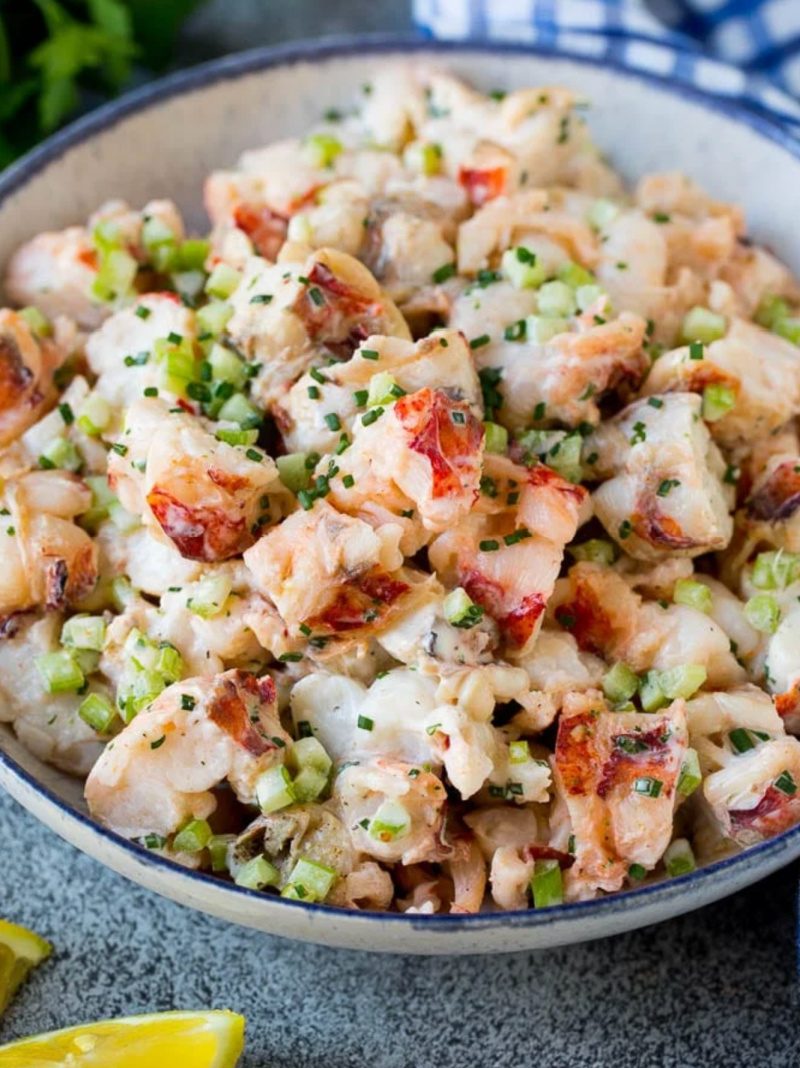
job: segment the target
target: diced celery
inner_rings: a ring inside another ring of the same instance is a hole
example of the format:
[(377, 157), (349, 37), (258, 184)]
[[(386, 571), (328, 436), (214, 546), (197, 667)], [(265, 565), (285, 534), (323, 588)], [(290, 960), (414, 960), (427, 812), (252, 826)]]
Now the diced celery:
[(595, 284), (593, 285), (584, 285), (580, 286), (575, 290), (575, 294), (578, 310), (583, 312), (589, 307), (596, 304), (601, 299), (608, 300), (608, 293), (600, 286)]
[(134, 673), (131, 677), (125, 679), (127, 684), (119, 686), (118, 693), (118, 701), (122, 716), (127, 725), (140, 711), (148, 706), (162, 693), (166, 686), (162, 677), (151, 670), (141, 670)]
[(171, 274), (171, 282), (176, 292), (188, 301), (194, 302), (203, 294), (207, 275), (201, 270), (193, 270), (189, 271), (176, 271)]
[(758, 307), (755, 316), (756, 322), (768, 329), (772, 329), (779, 320), (787, 317), (789, 313), (789, 308), (787, 302), (777, 297), (764, 297)]
[(768, 594), (760, 594), (752, 597), (747, 601), (744, 607), (744, 614), (749, 623), (757, 630), (763, 633), (771, 634), (776, 631), (780, 622), (780, 608), (776, 600)]
[(531, 759), (529, 743), (525, 740), (517, 740), (509, 743), (509, 763), (513, 765), (526, 763)]
[(64, 623), (61, 633), (61, 641), (63, 645), (72, 646), (77, 648), (98, 651), (102, 651), (105, 642), (106, 626), (105, 621), (102, 616), (93, 616), (82, 614), (71, 617)]
[(220, 262), (213, 269), (206, 283), (206, 290), (211, 296), (224, 301), (236, 290), (242, 278), (242, 273), (226, 264)]
[(178, 650), (168, 642), (159, 644), (158, 657), (155, 664), (155, 670), (164, 680), (169, 685), (178, 681), (183, 677), (184, 665), (183, 660)]
[(442, 161), (442, 150), (438, 144), (416, 141), (409, 144), (405, 149), (403, 155), (403, 162), (408, 169), (426, 176), (432, 176), (438, 174), (441, 169)]
[(173, 852), (196, 853), (202, 851), (208, 844), (212, 836), (211, 828), (206, 820), (192, 819), (186, 823), (175, 836), (172, 843)]
[(313, 165), (320, 168), (326, 168), (331, 166), (337, 157), (343, 150), (343, 145), (338, 139), (328, 134), (321, 133), (310, 135), (305, 142), (305, 150)]
[(218, 343), (214, 343), (211, 347), (208, 357), (213, 379), (231, 382), (235, 388), (240, 390), (244, 385), (247, 379), (244, 363), (238, 355), (230, 349)]
[(254, 890), (260, 890), (270, 886), (277, 886), (280, 879), (280, 872), (263, 856), (257, 856), (246, 863), (237, 871), (234, 880), (236, 885)]
[(369, 833), (371, 837), (386, 843), (391, 842), (407, 834), (411, 826), (411, 819), (408, 812), (401, 803), (391, 800), (386, 800), (379, 807), (370, 821), (369, 826)]
[(751, 575), (751, 582), (757, 588), (763, 590), (783, 589), (797, 580), (800, 575), (800, 554), (782, 550), (762, 552), (756, 558)]
[(787, 318), (780, 318), (773, 326), (773, 332), (777, 335), (791, 342), (796, 345), (800, 345), (800, 318)]
[(475, 604), (463, 588), (459, 587), (446, 596), (443, 603), (443, 613), (446, 621), (457, 628), (470, 629), (480, 622), (484, 614), (484, 609), (479, 605)]
[(92, 238), (95, 248), (102, 254), (106, 254), (122, 246), (122, 236), (119, 224), (115, 219), (107, 218), (99, 221), (95, 226), (92, 233)]
[(116, 498), (108, 504), (108, 511), (109, 517), (115, 526), (123, 533), (128, 533), (141, 527), (141, 521), (140, 517), (128, 512)]
[(108, 517), (108, 506), (117, 499), (108, 487), (107, 476), (102, 476), (85, 476), (84, 481), (91, 490), (92, 494), (92, 505), (81, 517), (81, 524), (89, 529), (93, 529), (101, 522)]
[(694, 749), (689, 748), (686, 752), (681, 768), (677, 785), (678, 792), (684, 796), (689, 796), (699, 787), (702, 781), (698, 755)]
[(736, 401), (736, 392), (731, 388), (721, 384), (710, 384), (703, 389), (702, 418), (707, 422), (714, 422), (724, 417), (734, 408)]
[(545, 457), (545, 462), (554, 470), (566, 480), (575, 483), (579, 483), (583, 477), (583, 470), (581, 462), (581, 457), (583, 440), (580, 433), (576, 431), (568, 434), (559, 442), (549, 449)]
[(292, 216), (289, 221), (287, 232), (287, 237), (289, 241), (312, 245), (314, 238), (314, 229), (309, 215), (304, 213), (299, 213)]
[(129, 253), (121, 249), (113, 249), (103, 257), (100, 268), (92, 285), (92, 295), (104, 302), (110, 302), (126, 295), (131, 291), (138, 272), (138, 263)]
[(506, 454), (508, 447), (508, 430), (503, 426), (492, 422), (484, 421), (485, 439), (485, 452), (491, 453)]
[(212, 871), (217, 872), (227, 872), (229, 869), (228, 856), (229, 848), (236, 841), (236, 836), (232, 834), (214, 834), (210, 839), (208, 845)]
[(118, 576), (111, 582), (111, 595), (113, 603), (118, 612), (123, 612), (125, 608), (130, 602), (136, 598), (137, 594), (128, 578), (124, 576)]
[(83, 461), (76, 447), (70, 440), (57, 436), (44, 450), (42, 454), (45, 463), (39, 462), (42, 466), (53, 467), (73, 472), (78, 471), (82, 465)]
[[(328, 866), (303, 857), (301, 857), (297, 862), (288, 879), (287, 887), (301, 888), (305, 891), (305, 895), (298, 895), (301, 900), (324, 901), (334, 884), (338, 876), (336, 870)], [(294, 896), (290, 894), (286, 896)]]
[(712, 596), (710, 588), (702, 583), (689, 579), (679, 579), (675, 585), (673, 595), (674, 603), (692, 607), (706, 614), (710, 614), (712, 607)]
[(275, 459), (281, 481), (292, 492), (296, 494), (301, 491), (307, 489), (312, 474), (306, 464), (307, 453), (293, 453)]
[[(551, 318), (567, 318), (575, 314), (577, 306), (574, 291), (571, 286), (562, 281), (550, 281), (541, 286), (537, 294), (539, 315)], [(532, 332), (528, 329), (529, 338)]]
[(577, 289), (580, 287), (591, 286), (595, 285), (596, 281), (595, 277), (589, 270), (574, 262), (570, 261), (561, 265), (556, 272), (556, 276), (558, 280), (566, 284), (573, 289)]
[(108, 734), (117, 718), (117, 712), (109, 698), (103, 694), (93, 693), (87, 696), (78, 708), (78, 716), (99, 734)]
[(259, 427), (263, 421), (262, 413), (241, 393), (234, 393), (223, 405), (218, 414), (219, 420), (238, 423), (244, 429), (251, 429)]
[(286, 767), (282, 765), (276, 765), (263, 773), (256, 782), (256, 795), (258, 803), (263, 813), (267, 814), (289, 806), (297, 800), (291, 777)]
[(195, 614), (205, 618), (211, 618), (222, 613), (232, 589), (232, 581), (229, 575), (221, 574), (205, 577), (195, 584), (186, 606)]
[(658, 679), (661, 690), (670, 701), (681, 698), (688, 699), (706, 682), (707, 676), (706, 668), (699, 664), (688, 664), (659, 672)]
[(123, 653), (134, 665), (139, 670), (154, 670), (158, 654), (156, 644), (134, 626), (127, 634), (123, 647)]
[(322, 773), (328, 775), (332, 767), (332, 760), (321, 743), (313, 736), (301, 738), (294, 743), (290, 751), (290, 756), (294, 766), (299, 769), (307, 767)]
[(229, 428), (217, 427), (215, 430), (215, 436), (217, 440), (221, 441), (233, 446), (250, 446), (255, 444), (258, 438), (259, 434), (258, 430), (245, 430), (238, 428)]
[(210, 241), (203, 239), (187, 239), (180, 246), (178, 252), (178, 265), (181, 271), (198, 271), (203, 270), (206, 261), (210, 252)]
[(85, 681), (83, 673), (73, 657), (66, 650), (44, 654), (35, 658), (34, 663), (37, 670), (48, 693), (54, 694), (72, 692), (76, 692), (81, 689)]
[(34, 306), (28, 306), (21, 309), (18, 313), (26, 322), (34, 335), (39, 338), (46, 338), (51, 336), (53, 332), (52, 326), (50, 322), (38, 308)]
[(198, 330), (199, 334), (208, 333), (216, 337), (223, 333), (234, 311), (231, 305), (222, 301), (214, 301), (199, 309), (196, 314)]
[(545, 908), (563, 903), (563, 889), (561, 869), (557, 860), (551, 859), (535, 860), (533, 874), (530, 881), (534, 908)]
[(385, 372), (379, 372), (370, 378), (367, 401), (369, 407), (391, 403), (403, 395), (403, 391), (392, 374)]
[(90, 436), (99, 436), (108, 426), (111, 420), (111, 407), (108, 401), (99, 394), (93, 392), (87, 398), (79, 410), (77, 421), (78, 428), (84, 433)]
[(686, 344), (697, 341), (707, 344), (724, 337), (727, 327), (727, 320), (723, 315), (719, 315), (704, 307), (695, 306), (684, 317), (681, 329), (681, 339)]
[(605, 198), (600, 198), (593, 203), (588, 214), (587, 219), (591, 227), (598, 231), (603, 231), (613, 222), (618, 218), (622, 210), (617, 204), (610, 200)]
[(523, 246), (508, 249), (503, 255), (501, 261), (501, 271), (516, 289), (537, 288), (544, 282), (547, 276), (545, 269), (538, 261), (536, 256)]
[(544, 345), (557, 335), (570, 331), (570, 324), (565, 318), (540, 315), (530, 315), (525, 319), (526, 335), (528, 340)]
[(617, 549), (613, 543), (604, 539), (590, 539), (585, 542), (568, 546), (567, 550), (575, 560), (584, 561), (610, 566), (617, 560)]
[(144, 220), (141, 239), (143, 248), (147, 252), (150, 262), (157, 271), (167, 273), (176, 269), (178, 265), (178, 250), (176, 236), (172, 229), (168, 227), (164, 221), (155, 216), (150, 216)]
[(304, 803), (316, 800), (324, 793), (328, 786), (329, 776), (311, 767), (303, 767), (297, 774), (293, 781), (293, 789), (297, 802)]
[(100, 659), (100, 654), (98, 651), (78, 648), (69, 648), (68, 650), (80, 668), (85, 677), (97, 670)]
[(655, 712), (667, 703), (667, 699), (660, 685), (659, 672), (655, 671), (648, 671), (639, 681), (639, 694), (642, 707), (645, 712)]
[(692, 872), (696, 869), (695, 858), (690, 844), (686, 838), (680, 838), (674, 840), (668, 847), (664, 854), (663, 859), (666, 870), (671, 877), (675, 877)]
[(614, 704), (620, 704), (629, 700), (637, 691), (639, 684), (639, 678), (624, 662), (618, 661), (605, 675), (602, 684), (604, 695)]

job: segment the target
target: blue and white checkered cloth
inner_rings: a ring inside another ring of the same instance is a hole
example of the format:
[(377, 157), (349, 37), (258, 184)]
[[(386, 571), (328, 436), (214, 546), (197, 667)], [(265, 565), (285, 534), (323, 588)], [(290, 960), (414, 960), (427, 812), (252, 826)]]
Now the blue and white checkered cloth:
[(414, 0), (414, 22), (425, 32), (440, 39), (507, 41), (561, 49), (593, 57), (621, 60), (628, 66), (675, 79), (715, 94), (734, 98), (800, 125), (800, 0)]

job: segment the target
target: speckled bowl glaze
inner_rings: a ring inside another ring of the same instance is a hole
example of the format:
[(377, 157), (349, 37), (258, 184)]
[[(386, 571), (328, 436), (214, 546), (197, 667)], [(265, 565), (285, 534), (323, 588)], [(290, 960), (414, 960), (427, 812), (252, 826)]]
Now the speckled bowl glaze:
[[(0, 263), (22, 241), (40, 231), (82, 221), (102, 200), (121, 196), (136, 205), (158, 195), (174, 197), (191, 223), (204, 228), (200, 194), (204, 177), (213, 168), (232, 164), (242, 150), (301, 131), (327, 107), (348, 105), (362, 83), (387, 65), (414, 62), (445, 66), (485, 89), (561, 83), (580, 90), (594, 101), (591, 122), (597, 141), (630, 179), (651, 170), (680, 169), (692, 175), (720, 198), (744, 204), (752, 233), (800, 271), (800, 143), (767, 116), (668, 80), (632, 54), (610, 61), (564, 51), (535, 51), (495, 45), (446, 46), (413, 40), (347, 39), (248, 53), (225, 59), (151, 85), (88, 117), (52, 139), (0, 177)], [(605, 898), (538, 911), (488, 912), (474, 916), (417, 916), (355, 912), (292, 902), (242, 889), (152, 855), (95, 824), (88, 816), (80, 783), (40, 762), (19, 744), (8, 727), (0, 726), (0, 784), (45, 824), (97, 860), (158, 893), (222, 918), (275, 934), (339, 947), (426, 954), (490, 953), (544, 947), (591, 939), (654, 923), (713, 902), (765, 876), (800, 855), (800, 826), (738, 855), (713, 863), (690, 875)]]

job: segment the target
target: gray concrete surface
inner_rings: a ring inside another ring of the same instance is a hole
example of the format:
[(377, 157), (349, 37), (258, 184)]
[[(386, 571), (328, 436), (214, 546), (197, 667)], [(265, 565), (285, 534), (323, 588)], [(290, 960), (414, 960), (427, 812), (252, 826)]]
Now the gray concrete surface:
[[(794, 1068), (800, 1063), (796, 952), (798, 863), (734, 898), (665, 925), (591, 944), (534, 954), (450, 960), (372, 956), (299, 945), (222, 924), (165, 901), (124, 881), (68, 846), (0, 794), (0, 914), (33, 927), (56, 944), (56, 955), (30, 981), (0, 1025), (0, 1041), (85, 1020), (173, 1008), (230, 1007), (248, 1016), (248, 1042), (242, 1068), (592, 1068)], [(179, 58), (186, 64), (224, 51), (298, 37), (354, 30), (406, 29), (409, 23), (407, 0), (291, 0), (214, 0), (187, 26)]]

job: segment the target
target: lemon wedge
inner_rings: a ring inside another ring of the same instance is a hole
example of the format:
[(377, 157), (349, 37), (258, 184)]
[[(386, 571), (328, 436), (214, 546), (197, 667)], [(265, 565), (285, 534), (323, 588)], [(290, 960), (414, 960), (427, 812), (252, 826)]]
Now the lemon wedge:
[(0, 919), (0, 1014), (1, 1016), (16, 991), (25, 979), (31, 969), (48, 957), (52, 950), (52, 946), (33, 932), (25, 928)]
[(245, 1022), (242, 1016), (226, 1011), (200, 1011), (196, 1012), (172, 1012), (124, 1018), (79, 1026), (28, 1038), (0, 1047), (0, 1068), (57, 1068), (62, 1065), (71, 1068), (162, 1068), (172, 1065), (182, 1068), (233, 1068), (243, 1051)]

